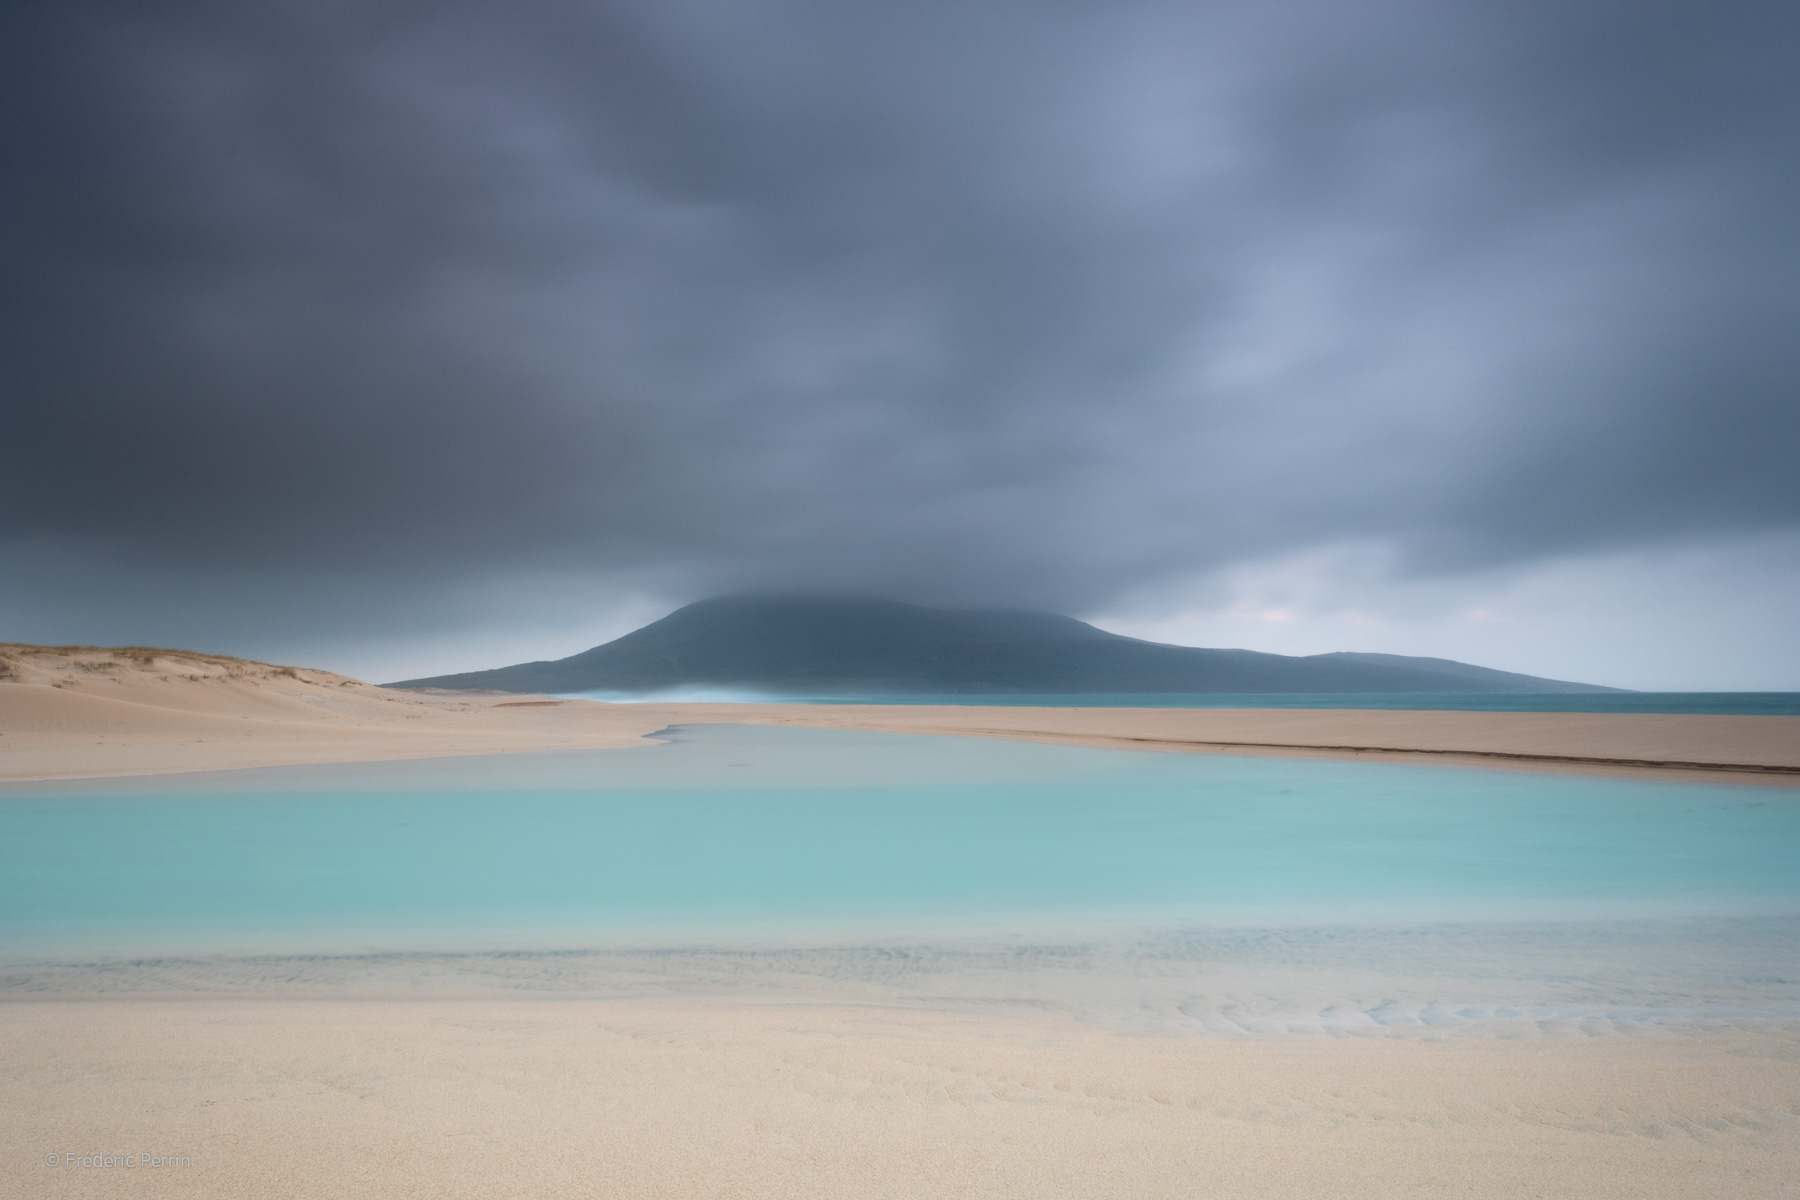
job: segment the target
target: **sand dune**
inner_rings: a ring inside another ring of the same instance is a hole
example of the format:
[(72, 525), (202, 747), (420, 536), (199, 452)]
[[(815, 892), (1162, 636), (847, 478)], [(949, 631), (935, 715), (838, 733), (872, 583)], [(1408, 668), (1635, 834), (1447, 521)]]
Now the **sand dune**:
[(644, 746), (643, 735), (669, 723), (660, 715), (623, 706), (546, 702), (506, 695), (432, 694), (386, 690), (333, 673), (181, 651), (138, 649), (52, 648), (0, 644), (0, 779), (148, 774), (322, 762), (367, 761), (548, 749)]
[(181, 651), (0, 646), (0, 779), (125, 775), (341, 761), (366, 761), (534, 750), (641, 746), (654, 730), (682, 722), (766, 724), (1001, 738), (1170, 751), (1399, 758), (1541, 769), (1652, 772), (1792, 784), (1800, 774), (1800, 717), (1550, 713), (1409, 712), (1343, 710), (1048, 708), (681, 703), (624, 705), (462, 692), (395, 691), (326, 672)]

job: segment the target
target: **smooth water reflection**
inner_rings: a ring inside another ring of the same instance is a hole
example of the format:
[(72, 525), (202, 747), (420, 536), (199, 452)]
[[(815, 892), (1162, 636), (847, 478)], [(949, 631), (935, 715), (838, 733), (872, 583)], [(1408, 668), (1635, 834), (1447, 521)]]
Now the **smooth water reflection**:
[(1776, 916), (1800, 913), (1800, 791), (1402, 765), (1161, 754), (903, 735), (752, 727), (686, 727), (660, 747), (9, 786), (0, 790), (0, 940), (7, 956), (231, 949), (620, 944), (642, 939), (835, 938), (1129, 925), (1161, 928)]

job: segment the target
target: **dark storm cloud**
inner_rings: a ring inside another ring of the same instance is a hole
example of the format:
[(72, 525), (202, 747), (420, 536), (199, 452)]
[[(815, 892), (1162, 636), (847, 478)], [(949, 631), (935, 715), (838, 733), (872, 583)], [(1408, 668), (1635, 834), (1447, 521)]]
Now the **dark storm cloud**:
[(588, 570), (681, 594), (774, 585), (1083, 608), (1196, 571), (1339, 539), (1390, 541), (1417, 570), (1441, 571), (1800, 521), (1799, 338), (1800, 85), (1790, 68), (1800, 11), (1778, 3), (910, 4), (102, 4), (11, 5), (5, 16), (5, 383), (0, 548), (52, 597), (105, 564), (305, 592), (365, 582), (378, 594), (512, 572)]

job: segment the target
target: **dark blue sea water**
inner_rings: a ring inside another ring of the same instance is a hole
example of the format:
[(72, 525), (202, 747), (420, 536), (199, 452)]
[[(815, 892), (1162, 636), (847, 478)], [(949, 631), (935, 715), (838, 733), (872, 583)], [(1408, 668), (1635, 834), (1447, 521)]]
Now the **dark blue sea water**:
[(723, 700), (749, 702), (898, 705), (1010, 705), (1034, 707), (1233, 708), (1437, 710), (1497, 712), (1553, 712), (1760, 715), (1800, 715), (1800, 692), (1667, 692), (1500, 694), (1491, 693), (1349, 694), (988, 694), (899, 694), (777, 695), (722, 688), (689, 688), (645, 696), (606, 692), (578, 693), (582, 697), (614, 701)]

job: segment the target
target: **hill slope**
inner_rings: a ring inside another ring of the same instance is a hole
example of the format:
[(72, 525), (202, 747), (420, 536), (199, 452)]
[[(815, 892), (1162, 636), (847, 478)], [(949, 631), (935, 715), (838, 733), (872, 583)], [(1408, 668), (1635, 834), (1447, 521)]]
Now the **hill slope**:
[(642, 693), (689, 685), (735, 685), (791, 694), (884, 693), (1000, 694), (1061, 693), (1308, 693), (1595, 692), (1618, 689), (1543, 679), (1438, 659), (1340, 653), (1306, 657), (1165, 645), (1115, 635), (1062, 615), (992, 610), (941, 610), (882, 600), (758, 596), (700, 601), (609, 643), (567, 658), (384, 685), (536, 693), (603, 691)]
[(669, 721), (650, 706), (614, 706), (565, 701), (521, 701), (506, 697), (424, 695), (392, 691), (323, 670), (282, 666), (221, 655), (143, 647), (42, 646), (0, 643), (0, 780), (227, 770), (320, 762), (356, 762), (539, 750), (643, 746), (643, 737)]

